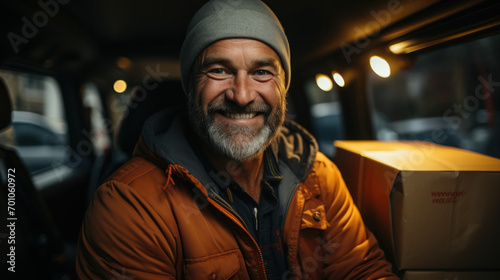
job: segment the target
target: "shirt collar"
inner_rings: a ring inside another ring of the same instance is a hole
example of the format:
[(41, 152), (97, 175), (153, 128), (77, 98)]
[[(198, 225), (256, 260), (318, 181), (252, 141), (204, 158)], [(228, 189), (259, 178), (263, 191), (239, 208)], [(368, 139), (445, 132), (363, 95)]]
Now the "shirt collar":
[[(273, 150), (270, 145), (264, 152), (263, 161), (264, 167), (263, 180), (264, 180), (274, 186), (278, 185), (282, 178), (278, 163), (276, 154)], [(209, 161), (204, 154), (204, 153), (198, 150), (198, 156), (201, 162), (207, 171), (214, 181), (221, 189), (225, 189), (230, 185), (232, 181), (229, 176), (228, 172), (219, 172), (215, 170)]]
[(275, 153), (273, 152), (271, 147), (269, 147), (265, 150), (263, 159), (264, 163), (264, 174), (263, 176), (264, 180), (269, 181), (280, 181), (282, 178), (280, 169), (279, 169), (277, 157)]

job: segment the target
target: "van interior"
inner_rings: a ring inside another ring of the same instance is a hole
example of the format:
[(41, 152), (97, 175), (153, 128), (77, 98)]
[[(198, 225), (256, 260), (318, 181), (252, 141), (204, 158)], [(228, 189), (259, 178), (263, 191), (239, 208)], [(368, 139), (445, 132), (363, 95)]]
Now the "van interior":
[[(17, 270), (28, 279), (74, 279), (75, 246), (85, 210), (95, 189), (115, 170), (130, 158), (144, 121), (152, 114), (165, 108), (185, 106), (185, 95), (180, 84), (179, 53), (190, 18), (207, 1), (133, 0), (38, 0), (2, 0), (0, 4), (1, 31), (0, 52), (1, 163), (2, 197), (1, 224), (9, 219), (8, 205), (14, 207), (17, 220)], [(281, 21), (290, 42), (292, 57), (292, 82), (287, 97), (287, 117), (298, 122), (316, 137), (321, 151), (334, 160), (337, 150), (333, 143), (338, 140), (425, 141), (471, 151), (500, 159), (500, 2), (484, 0), (444, 0), (298, 1), (264, 0)], [(9, 229), (0, 229), (0, 249), (2, 266), (9, 261)], [(16, 201), (9, 200), (9, 169), (15, 169)], [(226, 1), (230, 6), (243, 0)], [(116, 279), (122, 279), (118, 270)]]

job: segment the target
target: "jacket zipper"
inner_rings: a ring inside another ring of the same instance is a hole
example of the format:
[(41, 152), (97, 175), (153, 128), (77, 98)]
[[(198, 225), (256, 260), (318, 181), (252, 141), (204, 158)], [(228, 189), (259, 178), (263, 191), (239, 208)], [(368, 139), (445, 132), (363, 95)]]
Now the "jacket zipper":
[(262, 253), (257, 243), (251, 234), (248, 230), (246, 225), (241, 217), (233, 210), (230, 207), (216, 192), (212, 190), (212, 191), (208, 193), (207, 198), (210, 204), (212, 205), (230, 219), (238, 226), (241, 228), (253, 243), (255, 249), (257, 249), (259, 262), (260, 266), (260, 270), (262, 273), (262, 279), (267, 280), (266, 270), (264, 265), (264, 261)]
[[(262, 253), (257, 243), (253, 237), (247, 229), (244, 223), (237, 218), (236, 217), (233, 213), (234, 211), (231, 210), (226, 208), (222, 205), (217, 202), (217, 196), (215, 195), (214, 194), (213, 198), (208, 197), (209, 200), (214, 207), (215, 207), (229, 218), (239, 226), (247, 235), (252, 241), (254, 246), (257, 250), (259, 257), (260, 262), (259, 262), (261, 270), (263, 273), (263, 279), (266, 280), (267, 278), (265, 270), (264, 261)], [(255, 208), (255, 213), (257, 213), (256, 210)]]
[(258, 230), (258, 211), (257, 207), (254, 207), (255, 224), (255, 228), (257, 232)]

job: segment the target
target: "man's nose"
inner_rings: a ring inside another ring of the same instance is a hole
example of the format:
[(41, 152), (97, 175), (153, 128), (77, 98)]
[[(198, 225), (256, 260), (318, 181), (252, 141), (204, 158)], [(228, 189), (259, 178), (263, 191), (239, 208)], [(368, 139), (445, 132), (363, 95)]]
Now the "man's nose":
[(234, 82), (231, 89), (226, 93), (226, 98), (234, 102), (238, 105), (242, 107), (246, 106), (248, 104), (253, 101), (256, 97), (256, 92), (251, 86), (252, 81), (246, 72), (242, 71), (241, 72), (237, 72), (234, 78)]

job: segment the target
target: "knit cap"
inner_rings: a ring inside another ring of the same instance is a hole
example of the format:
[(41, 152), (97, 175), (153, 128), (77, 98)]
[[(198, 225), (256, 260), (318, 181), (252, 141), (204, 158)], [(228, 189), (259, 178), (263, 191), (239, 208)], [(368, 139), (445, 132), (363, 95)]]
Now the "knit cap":
[(285, 87), (287, 91), (290, 84), (290, 50), (288, 41), (281, 24), (278, 19), (270, 8), (260, 0), (212, 0), (199, 9), (192, 19), (188, 27), (186, 38), (182, 46), (180, 55), (182, 84), (185, 92), (188, 92), (189, 75), (194, 62), (199, 54), (207, 47), (211, 44), (222, 39), (235, 38), (246, 38), (258, 40), (270, 46), (279, 55), (285, 74)]

